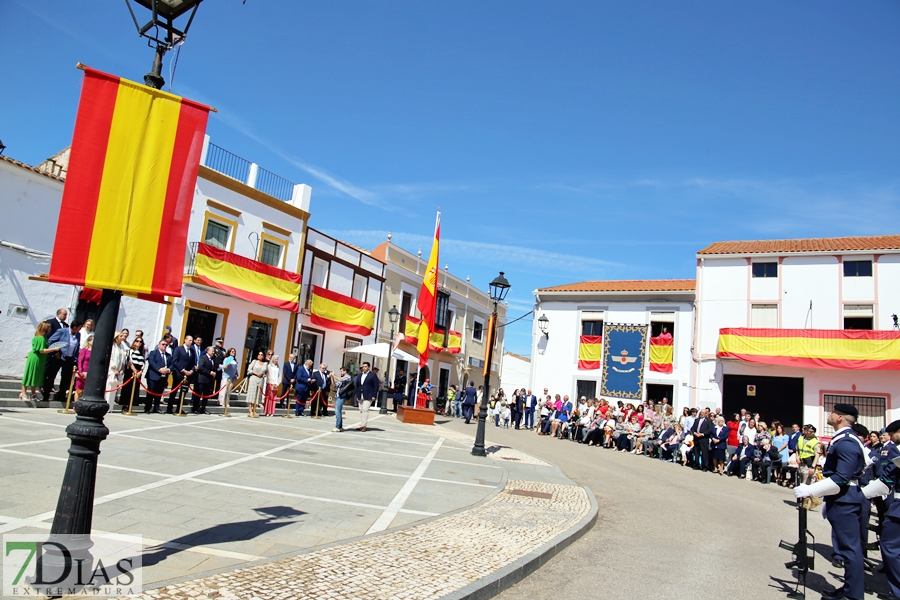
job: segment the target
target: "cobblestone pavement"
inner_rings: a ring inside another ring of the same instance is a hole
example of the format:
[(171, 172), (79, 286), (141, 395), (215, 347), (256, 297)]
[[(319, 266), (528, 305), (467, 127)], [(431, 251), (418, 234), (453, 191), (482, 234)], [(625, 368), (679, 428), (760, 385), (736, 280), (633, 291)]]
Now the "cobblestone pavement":
[(583, 519), (591, 508), (589, 498), (582, 487), (529, 481), (508, 480), (504, 490), (480, 506), (392, 533), (363, 539), (314, 552), (146, 592), (139, 598), (158, 600), (200, 598), (320, 598), (349, 599), (439, 598), (487, 576), (547, 543)]

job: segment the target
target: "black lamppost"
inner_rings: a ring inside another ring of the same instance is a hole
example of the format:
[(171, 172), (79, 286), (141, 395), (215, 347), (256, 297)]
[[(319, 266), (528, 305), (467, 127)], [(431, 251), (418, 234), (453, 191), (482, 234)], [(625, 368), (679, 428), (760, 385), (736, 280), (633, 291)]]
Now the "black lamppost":
[[(87, 564), (94, 564), (90, 559), (92, 518), (100, 443), (108, 436), (109, 431), (102, 421), (110, 406), (104, 398), (108, 370), (122, 293), (116, 290), (104, 289), (95, 326), (93, 346), (85, 383), (84, 395), (73, 406), (77, 418), (65, 430), (71, 442), (68, 460), (51, 529), (51, 540), (56, 536), (69, 536), (65, 545), (71, 556), (68, 560), (52, 545), (46, 547), (46, 555), (43, 561), (45, 570), (52, 572), (56, 569), (64, 569), (67, 561), (87, 560)], [(191, 9), (191, 21), (201, 0), (136, 0), (141, 4), (151, 9), (154, 19), (142, 28), (138, 27), (139, 33), (156, 43), (156, 56), (152, 72), (144, 80), (149, 85), (160, 89), (164, 83), (161, 77), (153, 78), (154, 72), (158, 76), (162, 55), (185, 35), (190, 23), (181, 32), (172, 26), (173, 20)], [(155, 25), (167, 31), (166, 40), (159, 40), (146, 33)]]
[[(145, 85), (159, 89), (166, 83), (161, 75), (163, 55), (185, 38), (190, 27), (199, 5), (204, 0), (133, 0), (151, 11), (151, 20), (141, 27), (131, 7), (130, 1), (125, 0), (140, 36), (148, 38), (150, 46), (155, 48), (155, 56), (150, 72), (144, 76)], [(174, 26), (174, 21), (189, 11), (191, 11), (183, 31)], [(166, 33), (164, 37), (159, 37), (159, 29)], [(155, 34), (149, 33), (152, 28)]]
[(485, 428), (487, 416), (487, 407), (489, 403), (490, 385), (490, 377), (494, 342), (497, 326), (497, 304), (504, 300), (509, 289), (510, 285), (504, 276), (504, 272), (500, 272), (499, 276), (490, 283), (490, 296), (493, 303), (492, 317), (490, 321), (491, 329), (488, 334), (488, 341), (482, 399), (479, 410), (477, 430), (472, 454), (476, 456), (486, 456), (484, 441), (485, 437)]
[(393, 350), (393, 343), (395, 332), (395, 327), (399, 320), (400, 314), (395, 305), (388, 311), (389, 318), (391, 325), (391, 333), (388, 352), (386, 372), (386, 376), (388, 383), (383, 401), (379, 410), (379, 414), (387, 414), (387, 388), (390, 388), (392, 383), (391, 374), (391, 366)]

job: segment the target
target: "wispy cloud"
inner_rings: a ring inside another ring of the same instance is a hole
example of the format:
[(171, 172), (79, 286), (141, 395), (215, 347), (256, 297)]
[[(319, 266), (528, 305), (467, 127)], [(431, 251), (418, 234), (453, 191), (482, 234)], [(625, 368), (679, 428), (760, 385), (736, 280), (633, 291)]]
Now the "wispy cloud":
[[(498, 264), (511, 264), (510, 270), (529, 271), (544, 273), (576, 273), (582, 275), (596, 276), (613, 268), (624, 268), (625, 264), (584, 256), (556, 252), (516, 245), (498, 244), (448, 238), (441, 238), (442, 262), (460, 261), (466, 264), (470, 264), (494, 267)], [(358, 245), (371, 248), (386, 240), (387, 231), (359, 230), (326, 230), (327, 234)], [(429, 236), (400, 232), (393, 232), (392, 242), (412, 252), (421, 247), (427, 252), (432, 240)]]

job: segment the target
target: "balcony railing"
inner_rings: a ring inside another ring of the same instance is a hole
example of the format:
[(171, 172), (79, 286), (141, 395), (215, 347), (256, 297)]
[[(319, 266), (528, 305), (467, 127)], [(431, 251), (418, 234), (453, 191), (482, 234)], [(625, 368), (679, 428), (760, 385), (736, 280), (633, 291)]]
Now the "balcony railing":
[(289, 203), (294, 197), (296, 185), (292, 182), (266, 169), (260, 167), (256, 164), (208, 141), (204, 166), (223, 174), (275, 198)]
[(189, 242), (186, 255), (186, 262), (184, 272), (185, 275), (192, 276), (196, 275), (196, 259), (198, 248), (198, 242)]
[(251, 162), (232, 153), (212, 143), (209, 143), (206, 157), (205, 166), (211, 169), (244, 183), (248, 182), (251, 166)]
[(294, 184), (288, 180), (261, 167), (258, 168), (255, 188), (269, 195), (284, 201), (289, 201), (292, 199)]

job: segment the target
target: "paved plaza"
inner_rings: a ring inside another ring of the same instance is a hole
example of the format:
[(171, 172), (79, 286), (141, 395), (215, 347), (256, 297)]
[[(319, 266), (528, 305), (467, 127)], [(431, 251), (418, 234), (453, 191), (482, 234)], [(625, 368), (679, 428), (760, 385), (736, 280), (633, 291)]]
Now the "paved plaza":
[[(111, 434), (101, 447), (93, 525), (95, 536), (142, 536), (145, 545), (143, 579), (147, 598), (189, 597), (201, 594), (239, 598), (261, 597), (424, 598), (465, 595), (489, 585), (498, 592), (503, 581), (514, 581), (531, 571), (562, 542), (587, 529), (597, 509), (589, 493), (566, 478), (555, 466), (508, 448), (492, 447), (490, 459), (477, 459), (470, 454), (474, 432), (400, 424), (393, 415), (371, 415), (369, 431), (332, 433), (333, 419), (190, 416), (183, 418), (161, 415), (122, 416), (116, 413), (105, 418)], [(2, 410), (0, 441), (0, 533), (41, 533), (50, 529), (69, 446), (64, 430), (74, 417), (46, 409)], [(358, 414), (351, 409), (344, 420), (352, 426)]]

